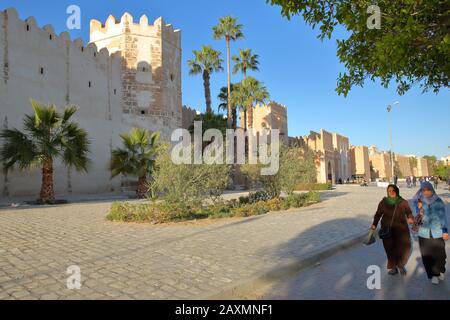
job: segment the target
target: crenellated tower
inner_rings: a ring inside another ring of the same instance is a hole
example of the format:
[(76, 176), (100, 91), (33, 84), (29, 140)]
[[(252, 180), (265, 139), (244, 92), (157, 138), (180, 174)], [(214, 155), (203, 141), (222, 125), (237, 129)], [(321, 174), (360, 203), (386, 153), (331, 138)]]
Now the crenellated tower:
[(126, 13), (118, 20), (110, 15), (104, 24), (96, 20), (91, 20), (90, 27), (90, 42), (95, 44), (98, 49), (107, 48), (111, 53), (120, 52), (122, 63), (122, 90), (124, 119), (132, 125), (140, 126), (148, 124), (152, 131), (161, 131), (165, 137), (170, 137), (171, 131), (182, 126), (181, 67), (181, 31), (173, 29), (172, 25), (166, 24), (161, 17), (155, 20), (153, 24), (149, 24), (147, 16), (143, 15), (138, 23), (134, 23), (132, 15)]

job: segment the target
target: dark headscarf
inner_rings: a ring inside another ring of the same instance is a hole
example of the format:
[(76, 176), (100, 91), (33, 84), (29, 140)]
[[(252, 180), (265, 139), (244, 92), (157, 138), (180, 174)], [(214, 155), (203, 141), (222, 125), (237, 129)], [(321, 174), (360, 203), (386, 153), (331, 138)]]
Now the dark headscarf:
[[(403, 200), (401, 196), (400, 195), (400, 190), (397, 185), (393, 184), (392, 184), (387, 187), (387, 197), (385, 198), (385, 202), (390, 205), (396, 205), (401, 201)], [(393, 188), (397, 195), (395, 198), (390, 197), (389, 194), (389, 188)]]

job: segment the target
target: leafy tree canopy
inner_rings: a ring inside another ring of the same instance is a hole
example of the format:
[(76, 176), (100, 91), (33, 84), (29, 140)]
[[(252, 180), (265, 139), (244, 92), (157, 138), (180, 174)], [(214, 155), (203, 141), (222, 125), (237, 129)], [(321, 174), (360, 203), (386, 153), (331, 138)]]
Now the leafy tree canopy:
[[(449, 88), (450, 65), (450, 3), (446, 0), (404, 0), (400, 1), (384, 0), (373, 1), (361, 0), (266, 0), (269, 4), (281, 6), (282, 15), (289, 19), (294, 15), (301, 15), (307, 23), (314, 28), (318, 26), (320, 30), (319, 39), (330, 38), (338, 25), (343, 26), (349, 34), (349, 38), (342, 40), (337, 40), (337, 56), (347, 69), (345, 73), (339, 75), (336, 90), (339, 94), (346, 96), (354, 86), (363, 86), (366, 80), (372, 80), (379, 79), (385, 88), (394, 80), (397, 86), (397, 92), (401, 95), (408, 91), (414, 84), (420, 84), (424, 92), (431, 90), (437, 94), (442, 88)], [(378, 5), (381, 14), (380, 29), (368, 28), (368, 22), (375, 12), (367, 10), (372, 5)]]

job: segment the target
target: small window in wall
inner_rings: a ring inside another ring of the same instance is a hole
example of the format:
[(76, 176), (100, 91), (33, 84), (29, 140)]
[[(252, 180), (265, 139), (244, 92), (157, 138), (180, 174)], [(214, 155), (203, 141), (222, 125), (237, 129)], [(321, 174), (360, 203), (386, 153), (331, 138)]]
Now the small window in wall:
[(171, 81), (174, 81), (174, 77), (175, 78), (173, 74), (170, 74), (170, 77)]
[(145, 110), (141, 110), (141, 115), (146, 115), (146, 111)]
[(43, 75), (44, 75), (44, 68), (42, 67), (40, 67), (40, 74)]
[(148, 70), (146, 67), (142, 67), (142, 72), (147, 72)]
[(90, 80), (88, 84), (89, 88), (93, 87), (92, 86), (92, 84)]
[(84, 47), (81, 47), (81, 51), (84, 52)]
[(113, 91), (115, 96), (117, 93), (117, 89), (114, 89)]
[(51, 40), (53, 39), (53, 38), (51, 34), (49, 36), (50, 41)]
[(26, 26), (26, 30), (29, 31), (30, 31), (30, 26), (28, 23)]
[(97, 55), (96, 51), (95, 53), (94, 51), (94, 57), (98, 56)]

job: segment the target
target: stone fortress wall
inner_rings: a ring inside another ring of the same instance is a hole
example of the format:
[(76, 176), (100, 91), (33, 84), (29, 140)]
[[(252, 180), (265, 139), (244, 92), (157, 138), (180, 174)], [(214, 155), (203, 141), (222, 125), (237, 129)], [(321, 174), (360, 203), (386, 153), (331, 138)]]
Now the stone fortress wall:
[[(143, 15), (137, 25), (127, 12), (118, 20), (110, 16), (104, 25), (96, 20), (91, 21), (90, 42), (86, 47), (81, 39), (71, 40), (67, 31), (57, 35), (49, 24), (40, 29), (33, 16), (21, 21), (15, 9), (0, 10), (0, 125), (4, 128), (22, 128), (24, 115), (32, 113), (30, 98), (61, 107), (72, 103), (80, 108), (73, 118), (89, 133), (91, 143), (91, 166), (88, 174), (79, 174), (67, 169), (59, 163), (55, 162), (55, 190), (56, 194), (73, 193), (94, 193), (118, 191), (127, 183), (128, 179), (121, 177), (111, 180), (108, 165), (112, 148), (122, 146), (119, 134), (130, 131), (134, 127), (146, 128), (151, 131), (160, 131), (165, 139), (170, 138), (171, 131), (182, 126), (181, 86), (181, 32), (164, 23), (162, 18), (157, 19), (153, 25), (148, 25), (148, 19)], [(38, 195), (42, 176), (39, 169), (26, 172), (11, 171), (7, 177), (0, 172), (0, 197)]]

